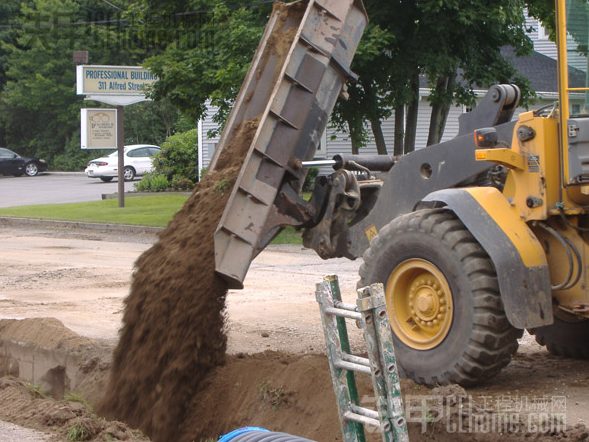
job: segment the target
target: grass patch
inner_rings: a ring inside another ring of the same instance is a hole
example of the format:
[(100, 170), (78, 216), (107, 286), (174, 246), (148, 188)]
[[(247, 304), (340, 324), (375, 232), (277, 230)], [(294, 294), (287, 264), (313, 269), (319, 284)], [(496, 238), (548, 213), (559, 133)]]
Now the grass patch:
[(75, 392), (68, 392), (63, 396), (62, 401), (69, 402), (76, 402), (81, 404), (87, 409), (91, 411), (93, 411), (91, 405), (86, 401), (84, 397), (79, 394)]
[(41, 398), (45, 399), (47, 398), (47, 394), (46, 393), (40, 386), (27, 382), (25, 385), (30, 395), (34, 398)]
[(77, 424), (70, 428), (67, 434), (68, 441), (83, 441), (91, 439), (93, 436), (92, 430), (86, 425), (82, 423), (83, 424)]
[(5, 216), (66, 221), (123, 224), (159, 227), (165, 227), (175, 214), (182, 206), (187, 199), (187, 195), (152, 195), (125, 198), (125, 207), (118, 208), (118, 199), (112, 199), (92, 202), (26, 206), (6, 208), (0, 209), (0, 216)]
[(272, 240), (271, 244), (293, 244), (302, 245), (302, 233), (289, 226), (282, 231)]
[[(125, 207), (118, 208), (118, 199), (112, 199), (92, 202), (61, 204), (20, 206), (0, 209), (0, 216), (79, 222), (137, 225), (155, 227), (165, 227), (175, 214), (183, 205), (189, 195), (171, 194), (161, 195), (138, 196), (125, 198)], [(286, 227), (272, 242), (272, 244), (293, 244), (302, 245), (301, 232), (297, 232), (293, 227)], [(310, 194), (306, 193), (302, 195), (308, 201)], [(219, 191), (224, 191), (224, 186), (220, 183)]]

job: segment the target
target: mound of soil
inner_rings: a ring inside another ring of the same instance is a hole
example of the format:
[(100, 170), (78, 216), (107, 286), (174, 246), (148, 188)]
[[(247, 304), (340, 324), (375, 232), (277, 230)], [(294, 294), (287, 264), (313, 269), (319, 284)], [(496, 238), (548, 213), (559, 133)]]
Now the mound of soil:
[(54, 318), (27, 318), (29, 319), (15, 320), (6, 319), (0, 321), (0, 336), (4, 339), (9, 340), (14, 339), (20, 341), (25, 341), (44, 348), (54, 350), (62, 349), (72, 351), (74, 351), (86, 346), (94, 344), (92, 340), (81, 336), (64, 326), (62, 322)]
[(80, 402), (64, 400), (56, 401), (43, 395), (39, 390), (18, 379), (10, 378), (0, 378), (0, 419), (55, 435), (51, 440), (86, 440), (101, 441), (124, 440), (130, 442), (146, 442), (150, 440), (139, 431), (133, 430), (119, 422), (106, 420), (95, 415), (86, 404)]
[[(259, 426), (323, 442), (337, 442), (342, 440), (326, 355), (320, 354), (286, 354), (275, 350), (249, 355), (228, 355), (224, 365), (213, 368), (202, 379), (197, 391), (183, 403), (185, 409), (182, 418), (177, 421), (178, 429), (173, 441), (195, 441), (216, 440), (219, 436), (242, 426)], [(75, 355), (79, 365), (76, 371), (85, 373), (82, 382), (74, 386), (77, 394), (66, 394), (66, 400), (56, 400), (46, 397), (38, 387), (10, 377), (0, 378), (0, 419), (33, 428), (52, 435), (52, 440), (90, 440), (99, 441), (116, 440), (145, 441), (149, 439), (120, 422), (104, 420), (92, 413), (91, 407), (95, 402), (84, 393), (101, 391), (105, 375), (112, 365), (109, 350), (98, 343), (78, 336), (58, 322), (43, 318), (20, 321), (0, 321), (0, 339), (18, 342), (34, 354), (45, 347), (38, 346), (36, 351), (29, 345), (42, 339), (47, 327), (47, 345), (54, 345), (58, 342), (89, 342), (89, 345), (62, 347), (69, 354)], [(500, 437), (508, 442), (541, 441), (583, 441), (589, 439), (587, 428), (581, 425), (571, 427), (554, 415), (546, 413), (517, 413), (512, 416), (499, 410), (494, 410), (472, 397), (461, 387), (455, 385), (429, 389), (402, 379), (402, 386), (411, 441), (470, 442), (492, 442)], [(369, 376), (357, 375), (357, 381), (362, 405), (373, 408), (375, 402)], [(367, 432), (367, 441), (374, 442), (381, 440), (379, 432)], [(90, 406), (84, 405), (83, 397), (89, 402)], [(27, 325), (36, 332), (27, 329)]]
[[(190, 404), (181, 440), (210, 440), (242, 426), (258, 426), (323, 442), (337, 442), (342, 440), (336, 405), (326, 355), (295, 355), (269, 351), (252, 355), (228, 356), (226, 365), (211, 372)], [(589, 441), (588, 429), (582, 425), (574, 427), (555, 421), (556, 426), (536, 420), (550, 417), (519, 414), (506, 424), (503, 414), (483, 409), (480, 404), (472, 403), (462, 387), (453, 385), (431, 390), (402, 379), (402, 388), (406, 407), (410, 407), (411, 414), (407, 414), (410, 440), (414, 442), (429, 441), (452, 442), (493, 442), (500, 439), (511, 442), (540, 441)], [(369, 376), (357, 375), (357, 382), (362, 405), (372, 409), (376, 403)], [(379, 432), (367, 432), (367, 441), (374, 442), (382, 440)], [(430, 398), (436, 400), (429, 404)]]

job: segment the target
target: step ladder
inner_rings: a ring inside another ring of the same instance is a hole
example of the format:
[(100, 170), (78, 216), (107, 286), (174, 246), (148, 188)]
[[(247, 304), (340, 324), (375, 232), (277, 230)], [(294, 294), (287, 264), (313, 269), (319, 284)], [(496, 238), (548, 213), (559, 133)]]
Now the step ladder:
[[(376, 284), (358, 290), (357, 305), (343, 303), (337, 276), (328, 276), (316, 286), (316, 297), (319, 304), (326, 342), (327, 352), (335, 395), (338, 407), (340, 424), (342, 430), (343, 442), (366, 442), (364, 425), (380, 430), (383, 442), (408, 442), (408, 436), (390, 325), (387, 314), (384, 292), (382, 284)], [(370, 409), (360, 405), (355, 375), (357, 371), (371, 376), (375, 397), (376, 409)], [(355, 320), (357, 326), (363, 329), (368, 358), (352, 355), (347, 331), (346, 318)]]

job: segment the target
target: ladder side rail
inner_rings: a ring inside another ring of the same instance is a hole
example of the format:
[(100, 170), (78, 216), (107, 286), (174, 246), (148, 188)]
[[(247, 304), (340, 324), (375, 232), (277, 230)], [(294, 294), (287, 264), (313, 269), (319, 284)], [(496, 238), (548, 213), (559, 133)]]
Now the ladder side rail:
[[(346, 413), (352, 413), (349, 407), (353, 404), (351, 396), (349, 380), (352, 376), (355, 388), (355, 382), (354, 373), (337, 367), (337, 363), (341, 361), (342, 345), (338, 328), (338, 320), (344, 320), (328, 314), (325, 310), (333, 306), (333, 300), (332, 281), (326, 279), (316, 285), (316, 297), (320, 307), (320, 311), (326, 343), (327, 352), (333, 387), (338, 408), (338, 414), (343, 440), (345, 442), (365, 442), (365, 437), (364, 428), (361, 423), (346, 419)], [(347, 342), (347, 333), (346, 338), (343, 342)], [(337, 284), (337, 277), (334, 282)]]
[[(391, 327), (388, 318), (383, 285), (379, 283), (359, 290), (358, 308), (368, 321), (364, 330), (370, 358), (376, 358), (373, 364), (378, 368), (379, 372), (374, 372), (375, 392), (378, 387), (379, 397), (384, 397), (386, 402), (386, 416), (381, 415), (382, 422), (389, 422), (389, 429), (395, 442), (405, 442), (409, 441), (403, 405), (398, 371), (394, 349)], [(382, 439), (386, 441), (385, 432)]]

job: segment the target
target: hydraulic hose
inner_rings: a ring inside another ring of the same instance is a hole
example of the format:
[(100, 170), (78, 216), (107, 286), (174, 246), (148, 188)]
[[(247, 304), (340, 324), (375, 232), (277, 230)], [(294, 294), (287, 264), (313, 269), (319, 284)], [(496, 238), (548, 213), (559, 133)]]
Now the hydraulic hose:
[[(561, 245), (565, 251), (569, 266), (568, 274), (564, 281), (559, 284), (551, 286), (552, 290), (564, 290), (572, 288), (576, 284), (578, 283), (582, 273), (582, 260), (579, 252), (572, 242), (548, 225), (539, 222), (535, 224), (542, 228), (554, 237)], [(575, 258), (577, 262), (577, 274), (573, 280), (574, 263), (572, 258), (571, 249), (575, 255)]]

